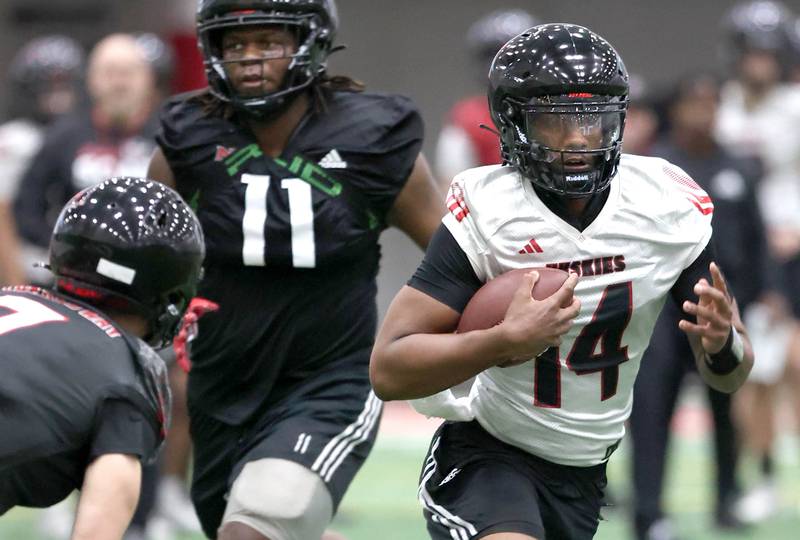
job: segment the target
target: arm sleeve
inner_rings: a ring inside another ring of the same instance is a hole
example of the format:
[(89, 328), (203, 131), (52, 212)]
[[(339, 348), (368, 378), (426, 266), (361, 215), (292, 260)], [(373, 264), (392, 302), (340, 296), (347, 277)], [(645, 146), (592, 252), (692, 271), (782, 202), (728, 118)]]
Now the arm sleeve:
[[(709, 269), (709, 264), (716, 259), (716, 253), (713, 246), (713, 242), (709, 242), (704, 249), (699, 255), (679, 276), (677, 280), (671, 289), (670, 294), (680, 313), (691, 322), (695, 322), (695, 317), (684, 312), (682, 306), (684, 301), (688, 300), (693, 302), (697, 302), (698, 296), (694, 292), (694, 287), (700, 278), (705, 278), (710, 284), (712, 280)], [(734, 293), (729, 290), (729, 293)]]
[(483, 284), (476, 275), (467, 257), (446, 226), (440, 225), (431, 240), (423, 260), (410, 280), (408, 285), (430, 296), (461, 313), (472, 296)]
[(103, 403), (91, 443), (90, 454), (90, 460), (102, 454), (117, 453), (135, 455), (144, 460), (149, 458), (155, 451), (159, 440), (152, 425), (147, 419), (142, 411), (130, 401), (121, 399), (108, 399)]

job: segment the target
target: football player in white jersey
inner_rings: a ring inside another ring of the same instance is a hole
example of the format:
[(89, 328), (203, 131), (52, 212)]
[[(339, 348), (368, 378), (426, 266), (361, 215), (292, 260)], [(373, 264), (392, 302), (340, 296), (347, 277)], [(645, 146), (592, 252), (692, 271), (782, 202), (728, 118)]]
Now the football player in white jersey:
[[(574, 24), (547, 24), (531, 28), (509, 41), (497, 54), (489, 73), (489, 104), (506, 164), (467, 170), (453, 180), (448, 201), (450, 211), (428, 247), (424, 261), (390, 306), (371, 357), (371, 378), (377, 395), (384, 399), (416, 399), (417, 410), (449, 419), (436, 432), (422, 472), (419, 495), (434, 540), (484, 538), (495, 540), (558, 538), (564, 540), (592, 538), (597, 529), (605, 484), (605, 464), (623, 436), (632, 405), (632, 387), (657, 316), (669, 295), (686, 315), (679, 325), (691, 340), (701, 375), (713, 388), (732, 393), (743, 383), (754, 362), (749, 340), (711, 249), (711, 199), (682, 170), (661, 159), (620, 154), (629, 81), (622, 59), (605, 38)], [(463, 307), (482, 283), (512, 269), (547, 265), (572, 271), (572, 275), (554, 296), (538, 302), (529, 296), (538, 274), (530, 272), (509, 306), (503, 322), (490, 329), (454, 334)], [(476, 375), (470, 396), (456, 401), (448, 389)]]

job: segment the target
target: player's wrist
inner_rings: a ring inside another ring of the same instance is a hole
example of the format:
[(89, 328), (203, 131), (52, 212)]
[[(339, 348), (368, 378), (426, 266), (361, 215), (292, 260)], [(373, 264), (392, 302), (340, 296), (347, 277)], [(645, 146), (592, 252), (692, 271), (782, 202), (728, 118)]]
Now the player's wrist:
[(498, 341), (498, 346), (494, 364), (501, 367), (506, 367), (531, 360), (548, 349), (550, 347), (545, 343), (532, 343), (530, 340), (518, 335), (512, 330), (506, 327), (502, 323), (491, 329), (496, 332), (495, 337)]
[(706, 354), (706, 364), (711, 372), (717, 375), (726, 375), (734, 371), (742, 362), (744, 358), (744, 345), (741, 337), (732, 324), (731, 328), (727, 339), (721, 350), (713, 354)]

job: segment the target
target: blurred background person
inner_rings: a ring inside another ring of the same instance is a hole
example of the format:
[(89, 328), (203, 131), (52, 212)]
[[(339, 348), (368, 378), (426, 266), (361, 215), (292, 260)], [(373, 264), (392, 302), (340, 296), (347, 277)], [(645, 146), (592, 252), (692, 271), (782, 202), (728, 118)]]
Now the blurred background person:
[[(479, 93), (459, 100), (448, 113), (446, 122), (441, 131), (436, 146), (436, 161), (438, 175), (444, 186), (448, 185), (455, 175), (467, 169), (483, 165), (497, 164), (501, 162), (499, 139), (494, 130), (485, 94), (485, 90), (482, 86)], [(491, 12), (474, 23), (470, 28), (466, 37), (466, 45), (472, 59), (477, 77), (485, 88), (486, 75), (496, 53), (508, 40), (540, 22), (529, 13), (519, 9), (504, 9)], [(491, 129), (484, 129), (482, 125)]]
[[(755, 178), (746, 166), (718, 145), (713, 136), (720, 89), (718, 81), (709, 73), (700, 73), (683, 78), (667, 100), (668, 128), (666, 134), (652, 147), (652, 154), (678, 165), (708, 193), (714, 203), (713, 226), (717, 260), (742, 309), (761, 295), (763, 288), (763, 272), (758, 263), (764, 261), (767, 249), (764, 231), (755, 193)], [(634, 406), (630, 421), (633, 455), (633, 497), (635, 534), (638, 540), (666, 540), (677, 537), (662, 507), (662, 497), (672, 418), (680, 391), (687, 376), (697, 374), (693, 355), (686, 337), (679, 329), (680, 311), (669, 302), (664, 307), (642, 362), (650, 368), (640, 371), (634, 389)], [(713, 421), (715, 480), (714, 524), (720, 529), (733, 530), (743, 528), (733, 511), (739, 490), (736, 475), (738, 441), (731, 410), (731, 395), (715, 391), (708, 386), (707, 390)]]
[(41, 144), (44, 128), (55, 119), (71, 111), (78, 103), (85, 59), (81, 46), (71, 38), (61, 35), (48, 35), (31, 40), (13, 58), (6, 81), (9, 86), (12, 98), (8, 113), (9, 120), (0, 126), (0, 284), (21, 284), (27, 281), (33, 271), (31, 256), (23, 257), (16, 236), (12, 205), (19, 181)]
[[(46, 259), (42, 249), (25, 249), (18, 240), (13, 212), (13, 201), (21, 178), (41, 146), (45, 129), (54, 121), (75, 109), (81, 99), (81, 89), (85, 64), (85, 53), (81, 46), (70, 37), (55, 34), (38, 37), (28, 42), (13, 58), (7, 79), (12, 97), (8, 111), (8, 121), (0, 126), (0, 285), (15, 285), (49, 279), (49, 272), (33, 267), (34, 263)], [(70, 503), (63, 503), (43, 512), (39, 524), (40, 531), (49, 536), (65, 536), (72, 527), (73, 513)]]
[(623, 144), (623, 153), (639, 155), (651, 155), (652, 146), (656, 141), (661, 125), (655, 97), (649, 85), (642, 76), (630, 73), (629, 80), (630, 89), (628, 110), (626, 114)]
[(60, 119), (47, 129), (41, 147), (32, 160), (20, 183), (14, 204), (14, 213), (19, 233), (24, 242), (41, 250), (43, 261), (49, 235), (60, 208), (77, 192), (111, 176), (145, 176), (149, 157), (154, 148), (155, 119), (153, 115), (155, 104), (155, 77), (151, 66), (133, 37), (126, 34), (113, 34), (101, 40), (91, 52), (87, 70), (87, 88), (90, 102), (88, 110), (82, 108)]
[[(52, 228), (58, 209), (78, 191), (111, 176), (145, 176), (151, 152), (155, 149), (156, 110), (169, 88), (170, 56), (165, 44), (156, 35), (111, 34), (99, 41), (90, 54), (86, 78), (89, 103), (60, 119), (45, 131), (44, 140), (21, 181), (14, 205), (15, 216), (21, 237), (37, 259), (44, 261), (48, 229)], [(159, 498), (158, 511), (151, 525), (163, 531), (175, 529), (199, 531), (199, 524), (189, 501), (186, 485), (190, 447), (185, 402), (185, 377), (173, 364), (169, 372), (174, 394), (172, 428), (161, 460), (168, 474), (158, 481), (159, 463), (144, 467), (140, 502), (127, 537), (132, 540), (143, 537), (155, 500)], [(44, 513), (41, 528), (54, 538), (68, 536), (71, 513), (68, 508), (58, 507)], [(171, 361), (171, 350), (162, 353)]]
[(175, 73), (177, 68), (175, 56), (172, 46), (161, 38), (158, 34), (151, 32), (143, 32), (134, 35), (137, 43), (143, 52), (146, 59), (152, 67), (155, 77), (155, 84), (156, 88), (155, 97), (156, 104), (160, 106), (161, 102), (172, 94), (175, 77)]
[[(760, 462), (761, 478), (739, 504), (739, 516), (747, 522), (761, 521), (779, 510), (778, 492), (774, 474), (773, 444), (775, 437), (775, 414), (777, 385), (791, 361), (800, 362), (800, 333), (797, 326), (800, 313), (800, 128), (800, 87), (787, 81), (793, 61), (793, 31), (796, 18), (783, 4), (769, 0), (758, 0), (736, 5), (724, 19), (725, 43), (734, 74), (723, 89), (716, 131), (719, 142), (734, 154), (757, 161), (764, 168), (758, 187), (758, 199), (767, 228), (770, 254), (774, 261), (781, 294), (767, 296), (764, 302), (744, 313), (745, 321), (753, 330), (752, 335), (758, 366), (739, 397), (746, 444)], [(800, 401), (796, 388), (790, 393)]]

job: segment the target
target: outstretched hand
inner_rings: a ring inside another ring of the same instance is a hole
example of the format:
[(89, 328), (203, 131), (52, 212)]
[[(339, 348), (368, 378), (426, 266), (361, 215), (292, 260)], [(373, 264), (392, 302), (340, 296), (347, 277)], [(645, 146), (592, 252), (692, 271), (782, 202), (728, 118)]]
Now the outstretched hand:
[(709, 267), (712, 279), (711, 285), (706, 279), (700, 279), (694, 287), (694, 291), (699, 297), (697, 304), (686, 300), (682, 306), (686, 313), (696, 316), (697, 322), (693, 323), (684, 319), (679, 322), (679, 328), (688, 335), (698, 337), (706, 353), (715, 354), (723, 348), (730, 334), (733, 315), (733, 301), (728, 291), (726, 283), (718, 266), (713, 261)]

